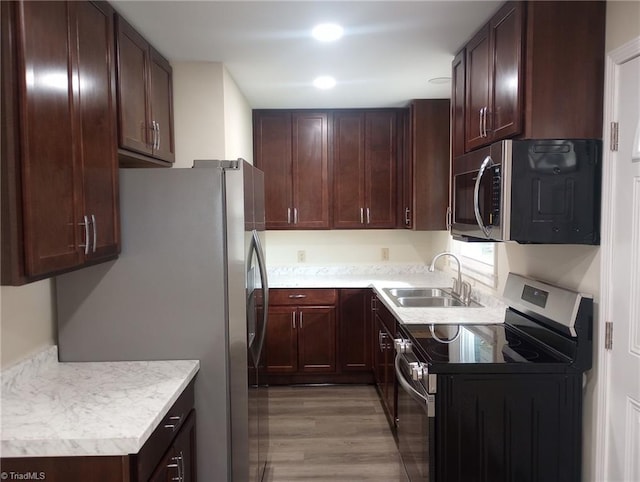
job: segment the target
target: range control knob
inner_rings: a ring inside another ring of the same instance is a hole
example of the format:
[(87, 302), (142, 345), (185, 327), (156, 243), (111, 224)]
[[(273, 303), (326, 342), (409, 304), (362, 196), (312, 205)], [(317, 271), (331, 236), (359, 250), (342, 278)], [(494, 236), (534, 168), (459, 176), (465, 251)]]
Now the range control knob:
[(428, 373), (428, 364), (420, 362), (416, 362), (411, 364), (411, 373), (413, 381), (418, 381), (422, 380), (427, 377)]
[(399, 339), (395, 339), (394, 342), (395, 349), (397, 354), (406, 353), (412, 353), (412, 344), (409, 340), (400, 338)]

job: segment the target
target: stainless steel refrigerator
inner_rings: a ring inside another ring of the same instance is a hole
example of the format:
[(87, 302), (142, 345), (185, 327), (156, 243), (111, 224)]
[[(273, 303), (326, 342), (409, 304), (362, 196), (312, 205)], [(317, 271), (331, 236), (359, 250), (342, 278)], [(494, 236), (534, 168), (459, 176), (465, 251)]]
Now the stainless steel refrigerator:
[(268, 290), (263, 250), (264, 220), (264, 174), (243, 160), (233, 161), (195, 161), (192, 169), (120, 169), (120, 195), (122, 252), (119, 259), (60, 276), (56, 279), (59, 353), (61, 361), (199, 359), (202, 364), (195, 385), (198, 479), (203, 482), (261, 480), (264, 474), (268, 445), (266, 388), (262, 378), (264, 368), (262, 350), (267, 322)]

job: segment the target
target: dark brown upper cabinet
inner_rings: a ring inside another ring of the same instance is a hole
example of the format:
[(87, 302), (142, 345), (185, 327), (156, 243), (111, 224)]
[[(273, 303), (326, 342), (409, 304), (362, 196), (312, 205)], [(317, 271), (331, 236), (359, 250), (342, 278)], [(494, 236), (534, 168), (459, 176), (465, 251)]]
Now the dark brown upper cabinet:
[(116, 16), (117, 46), (118, 126), (118, 139), (120, 162), (122, 167), (151, 165), (170, 166), (175, 158), (172, 95), (172, 69), (168, 61), (157, 51), (130, 25), (121, 16)]
[(446, 214), (449, 203), (449, 177), (450, 159), (449, 136), (450, 101), (446, 99), (416, 99), (411, 102), (408, 113), (408, 135), (407, 152), (404, 158), (403, 167), (403, 224), (405, 228), (416, 230), (447, 230)]
[(329, 214), (328, 112), (288, 111), (265, 111), (255, 110), (254, 115), (254, 150), (256, 166), (265, 172), (266, 229), (328, 229), (330, 225)]
[(20, 285), (66, 271), (116, 257), (119, 251), (119, 226), (116, 123), (115, 110), (115, 66), (113, 10), (104, 2), (2, 2), (2, 284)]
[(464, 127), (465, 123), (465, 95), (466, 91), (465, 70), (465, 60), (466, 50), (463, 48), (455, 57), (452, 63), (452, 80), (451, 109), (451, 154), (452, 158), (462, 155), (466, 152), (465, 145), (465, 131)]
[(524, 41), (523, 36), (524, 2), (507, 2), (486, 26), (482, 28), (466, 46), (466, 108), (465, 117), (466, 149), (470, 150), (487, 144), (495, 140), (508, 137), (520, 132), (522, 119), (522, 84), (523, 64), (522, 57)]
[(460, 50), (452, 62), (452, 152), (454, 157), (499, 140), (510, 138), (602, 138), (604, 60), (605, 2), (593, 1), (551, 2), (535, 1), (531, 2), (507, 2)]
[(398, 224), (398, 207), (399, 129), (399, 111), (395, 109), (387, 110), (354, 110), (334, 111), (333, 134), (333, 227), (347, 229), (380, 228), (395, 228)]

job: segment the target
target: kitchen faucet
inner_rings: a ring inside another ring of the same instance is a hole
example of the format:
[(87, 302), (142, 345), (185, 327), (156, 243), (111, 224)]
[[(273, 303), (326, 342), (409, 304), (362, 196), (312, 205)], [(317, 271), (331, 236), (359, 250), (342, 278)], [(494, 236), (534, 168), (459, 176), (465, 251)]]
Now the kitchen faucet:
[(457, 278), (453, 279), (452, 293), (460, 298), (465, 304), (469, 304), (471, 292), (471, 287), (470, 283), (462, 281), (461, 272), (461, 264), (459, 258), (454, 254), (450, 252), (442, 252), (434, 256), (428, 269), (429, 272), (435, 272), (435, 263), (440, 257), (449, 256), (455, 260), (457, 264)]

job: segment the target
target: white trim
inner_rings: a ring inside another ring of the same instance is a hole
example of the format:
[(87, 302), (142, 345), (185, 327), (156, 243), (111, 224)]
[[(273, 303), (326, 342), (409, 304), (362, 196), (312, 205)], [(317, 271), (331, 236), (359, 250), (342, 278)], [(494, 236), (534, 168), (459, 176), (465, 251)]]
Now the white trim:
[(596, 418), (594, 438), (596, 445), (594, 471), (595, 481), (607, 481), (608, 455), (607, 445), (608, 429), (608, 396), (610, 389), (610, 354), (605, 348), (605, 322), (610, 320), (612, 295), (610, 290), (612, 275), (613, 246), (612, 239), (613, 235), (612, 200), (614, 191), (613, 180), (613, 168), (618, 153), (610, 151), (610, 141), (609, 130), (611, 122), (616, 121), (618, 113), (616, 108), (619, 95), (618, 86), (619, 66), (624, 63), (640, 55), (640, 36), (624, 45), (608, 53), (605, 68), (604, 102), (603, 147), (601, 226), (601, 250), (600, 303), (598, 313), (597, 361), (596, 396)]

